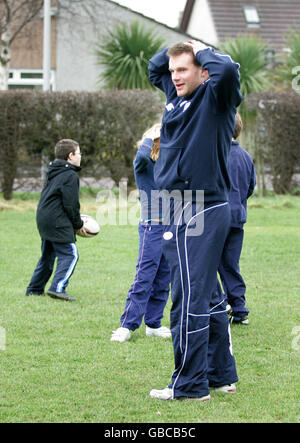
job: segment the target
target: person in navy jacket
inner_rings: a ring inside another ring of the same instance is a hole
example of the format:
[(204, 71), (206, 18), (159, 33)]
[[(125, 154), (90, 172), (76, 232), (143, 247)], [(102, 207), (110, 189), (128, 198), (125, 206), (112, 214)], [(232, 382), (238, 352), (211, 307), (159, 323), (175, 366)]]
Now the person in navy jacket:
[(112, 333), (111, 341), (125, 342), (131, 338), (131, 333), (141, 326), (143, 318), (146, 325), (146, 336), (166, 338), (172, 337), (169, 328), (161, 325), (164, 309), (168, 299), (169, 293), (170, 277), (168, 265), (162, 251), (162, 243), (163, 229), (161, 217), (161, 204), (153, 176), (154, 165), (159, 153), (159, 143), (161, 124), (156, 124), (145, 133), (139, 147), (133, 163), (136, 183), (138, 188), (141, 207), (141, 219), (139, 225), (139, 252), (135, 277), (127, 296), (124, 310), (120, 320), (120, 327)]
[(231, 223), (229, 232), (226, 239), (219, 269), (219, 273), (223, 287), (229, 304), (231, 308), (231, 322), (234, 323), (248, 324), (248, 316), (249, 310), (246, 306), (245, 294), (246, 290), (246, 286), (240, 271), (239, 261), (243, 245), (244, 231), (243, 227), (247, 220), (247, 199), (253, 194), (256, 183), (256, 177), (254, 164), (251, 155), (239, 145), (236, 139), (239, 137), (243, 127), (241, 116), (237, 112), (235, 130), (232, 141), (228, 167), (231, 183), (231, 187), (229, 195), (229, 202), (231, 210)]
[(210, 400), (210, 390), (215, 389), (228, 393), (236, 391), (234, 383), (238, 380), (232, 348), (225, 299), (218, 296), (216, 290), (217, 272), (230, 222), (230, 210), (228, 202), (230, 182), (227, 164), (235, 122), (236, 107), (241, 103), (239, 75), (239, 66), (228, 56), (215, 51), (196, 41), (190, 41), (159, 51), (149, 62), (149, 77), (151, 82), (165, 93), (167, 101), (163, 118), (160, 142), (160, 154), (155, 166), (154, 176), (156, 183), (162, 194), (164, 212), (169, 200), (169, 215), (164, 213), (165, 227), (163, 247), (170, 269), (172, 294), (171, 327), (175, 365), (170, 384), (165, 389), (152, 389), (150, 397), (166, 400), (181, 398), (193, 398), (203, 401)]

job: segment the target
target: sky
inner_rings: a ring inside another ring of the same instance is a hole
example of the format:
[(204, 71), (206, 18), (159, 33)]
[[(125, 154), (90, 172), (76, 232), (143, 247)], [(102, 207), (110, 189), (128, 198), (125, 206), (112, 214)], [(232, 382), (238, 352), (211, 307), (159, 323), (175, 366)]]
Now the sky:
[(120, 0), (112, 0), (118, 3), (143, 14), (169, 26), (174, 27), (178, 26), (179, 20), (179, 15), (181, 11), (183, 11), (187, 0)]

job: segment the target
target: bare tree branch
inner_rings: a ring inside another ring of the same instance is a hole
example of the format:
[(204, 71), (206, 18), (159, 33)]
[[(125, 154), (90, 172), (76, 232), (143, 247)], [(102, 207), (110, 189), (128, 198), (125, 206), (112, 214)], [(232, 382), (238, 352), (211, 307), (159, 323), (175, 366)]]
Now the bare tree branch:
[[(29, 24), (39, 17), (40, 12), (43, 8), (44, 4), (44, 0), (0, 0), (0, 86), (0, 90), (7, 89), (7, 84), (10, 56), (10, 47), (12, 43), (21, 33), (25, 29), (31, 30)], [(96, 25), (96, 19), (100, 12), (103, 13), (103, 5), (96, 0), (51, 0), (52, 7), (56, 8), (61, 17), (74, 28), (73, 23), (76, 17), (85, 17), (90, 25)]]
[[(18, 26), (12, 28), (13, 32), (11, 36), (10, 43), (11, 44), (22, 30), (31, 22), (36, 18), (43, 7), (43, 0), (28, 1), (24, 0), (13, 12), (12, 16), (14, 17), (13, 24)], [(31, 6), (27, 10), (26, 6)], [(26, 12), (22, 14), (25, 8)], [(16, 15), (19, 13), (20, 11), (20, 15)], [(22, 10), (21, 8), (22, 5)]]

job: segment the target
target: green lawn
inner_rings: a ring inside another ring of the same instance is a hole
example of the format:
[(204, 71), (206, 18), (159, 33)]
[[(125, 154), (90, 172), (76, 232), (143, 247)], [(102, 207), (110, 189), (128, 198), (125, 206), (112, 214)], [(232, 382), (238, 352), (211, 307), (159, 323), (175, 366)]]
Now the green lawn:
[[(118, 327), (127, 292), (134, 276), (138, 246), (137, 226), (103, 226), (98, 238), (78, 240), (80, 260), (68, 289), (69, 294), (77, 298), (77, 303), (66, 303), (46, 297), (24, 297), (25, 290), (40, 254), (40, 239), (35, 226), (35, 210), (37, 199), (27, 198), (6, 203), (0, 197), (0, 277), (0, 331), (6, 335), (6, 341), (0, 345), (0, 422), (61, 422), (146, 423), (245, 422), (300, 422), (300, 309), (299, 305), (300, 235), (300, 197), (251, 198), (241, 266), (247, 284), (247, 300), (250, 313), (248, 326), (234, 325), (232, 329), (233, 343), (240, 381), (237, 385), (238, 391), (235, 395), (212, 393), (212, 400), (203, 404), (189, 400), (165, 402), (150, 399), (149, 390), (166, 387), (173, 369), (172, 341), (145, 337), (145, 325), (133, 334), (132, 340), (123, 344), (110, 342), (111, 331)], [(84, 196), (83, 211), (95, 215), (97, 207), (92, 197)], [(169, 325), (170, 300), (165, 313), (164, 325)]]

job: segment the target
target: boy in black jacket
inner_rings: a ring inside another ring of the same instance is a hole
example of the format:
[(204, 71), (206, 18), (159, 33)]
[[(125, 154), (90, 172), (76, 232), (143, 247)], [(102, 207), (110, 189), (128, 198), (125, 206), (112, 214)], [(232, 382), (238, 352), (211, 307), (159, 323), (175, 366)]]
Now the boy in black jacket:
[(73, 273), (79, 257), (76, 245), (76, 231), (84, 231), (83, 222), (80, 216), (79, 191), (79, 179), (77, 174), (80, 170), (81, 156), (79, 144), (75, 141), (70, 139), (64, 139), (59, 141), (55, 147), (55, 160), (49, 164), (46, 182), (42, 191), (37, 210), (36, 219), (38, 228), (42, 241), (42, 255), (38, 263), (26, 292), (26, 296), (33, 294), (42, 296), (46, 285), (52, 274), (55, 260), (57, 256), (57, 266), (52, 283), (47, 293), (52, 297), (68, 301), (75, 301), (66, 292), (66, 288)]

